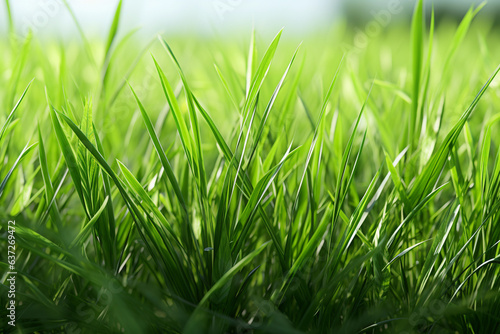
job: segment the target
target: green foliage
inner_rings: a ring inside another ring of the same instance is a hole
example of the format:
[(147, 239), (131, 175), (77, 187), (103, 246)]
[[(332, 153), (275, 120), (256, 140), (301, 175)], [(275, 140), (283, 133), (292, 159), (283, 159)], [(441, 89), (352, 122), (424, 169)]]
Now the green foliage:
[[(348, 32), (339, 40), (340, 29), (307, 38), (300, 47), (282, 31), (270, 39), (253, 32), (247, 51), (231, 41), (167, 36), (144, 42), (135, 37), (135, 30), (123, 36), (119, 35), (122, 1), (118, 2), (106, 41), (88, 40), (66, 0), (83, 43), (58, 44), (29, 35), (24, 40), (8, 38), (0, 41), (5, 56), (0, 65), (0, 106), (0, 219), (2, 240), (6, 240), (7, 220), (16, 220), (17, 327), (0, 324), (5, 333), (379, 333), (453, 333), (457, 332), (490, 333), (499, 332), (500, 282), (500, 172), (499, 101), (498, 66), (491, 61), (499, 51), (498, 38), (482, 20), (473, 20), (480, 8), (471, 8), (458, 25), (437, 21), (432, 13), (427, 27), (424, 1), (417, 1), (412, 23), (394, 23), (372, 38), (364, 49), (342, 55), (336, 45), (354, 37)], [(2, 275), (1, 302), (6, 307), (6, 275)], [(1, 242), (0, 251), (7, 255), (7, 242)], [(3, 257), (0, 268), (9, 271)]]

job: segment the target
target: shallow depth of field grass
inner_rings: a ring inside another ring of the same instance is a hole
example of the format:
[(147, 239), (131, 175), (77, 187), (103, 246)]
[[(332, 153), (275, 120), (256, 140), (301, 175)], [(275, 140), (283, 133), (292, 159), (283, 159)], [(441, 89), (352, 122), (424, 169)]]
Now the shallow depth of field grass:
[(0, 69), (0, 206), (2, 273), (7, 271), (7, 220), (16, 220), (17, 327), (8, 326), (4, 312), (8, 302), (6, 275), (1, 275), (2, 328), (4, 333), (417, 333), (491, 333), (500, 332), (500, 154), (500, 85), (494, 78), (499, 60), (498, 29), (475, 17), (476, 9), (464, 14), (462, 23), (425, 21), (420, 1), (411, 21), (386, 28), (365, 46), (345, 54), (342, 45), (353, 44), (353, 34), (341, 28), (311, 36), (300, 45), (284, 31), (269, 39), (256, 32), (233, 40), (168, 37), (139, 40), (133, 31), (118, 38), (119, 8), (106, 41), (95, 41), (82, 35), (71, 42), (39, 40), (36, 35), (2, 37)]

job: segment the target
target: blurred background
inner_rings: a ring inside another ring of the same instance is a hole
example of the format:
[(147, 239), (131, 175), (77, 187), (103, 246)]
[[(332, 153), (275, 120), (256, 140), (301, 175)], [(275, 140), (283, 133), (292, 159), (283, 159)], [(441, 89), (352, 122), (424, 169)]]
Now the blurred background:
[[(401, 0), (267, 0), (126, 0), (123, 5), (122, 15), (124, 24), (129, 28), (141, 28), (141, 33), (149, 35), (161, 32), (172, 34), (226, 35), (249, 31), (254, 27), (261, 33), (269, 32), (274, 33), (284, 26), (286, 32), (296, 36), (301, 36), (315, 30), (331, 26), (333, 22), (344, 21), (349, 25), (362, 25), (374, 20), (386, 24), (407, 19), (413, 10), (414, 1)], [(30, 29), (39, 36), (55, 35), (63, 37), (71, 36), (76, 30), (70, 14), (65, 8), (63, 0), (12, 0), (9, 10), (3, 0), (0, 4), (0, 31), (6, 31), (10, 24), (14, 25), (18, 34), (25, 35)], [(87, 0), (66, 0), (73, 10), (84, 31), (88, 34), (97, 36), (106, 34), (117, 3), (117, 1)], [(433, 5), (438, 19), (446, 18), (459, 19), (471, 5), (478, 5), (482, 1), (460, 0), (427, 0), (426, 7), (429, 12)], [(497, 17), (500, 12), (500, 0), (490, 0), (481, 15)], [(7, 13), (10, 9), (14, 22), (10, 23)]]

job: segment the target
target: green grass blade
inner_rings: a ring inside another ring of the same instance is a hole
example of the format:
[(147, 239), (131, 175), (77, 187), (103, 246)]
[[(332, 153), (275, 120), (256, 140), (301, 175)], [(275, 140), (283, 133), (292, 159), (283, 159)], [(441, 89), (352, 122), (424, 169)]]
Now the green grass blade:
[[(73, 150), (60, 124), (56, 111), (49, 101), (48, 102), (50, 110), (50, 114), (52, 125), (54, 129), (55, 134), (61, 150), (65, 159), (66, 164), (70, 173), (75, 188), (82, 204), (85, 208), (85, 202), (82, 189), (81, 182), (80, 170)], [(88, 217), (90, 218), (90, 214), (86, 211)]]
[(243, 118), (246, 119), (247, 115), (254, 104), (259, 91), (260, 91), (263, 82), (269, 70), (270, 65), (276, 51), (282, 33), (282, 29), (274, 38), (265, 53), (262, 60), (258, 67), (251, 83), (243, 109)]
[(413, 77), (412, 94), (412, 105), (409, 126), (409, 140), (410, 152), (412, 152), (416, 141), (416, 132), (419, 128), (417, 121), (419, 118), (418, 112), (419, 94), (421, 87), (420, 83), (421, 79), (423, 52), (423, 41), (425, 29), (425, 23), (423, 11), (423, 0), (418, 0), (416, 3), (412, 23), (412, 73)]
[(0, 131), (0, 143), (6, 131), (13, 119), (15, 115), (15, 113), (25, 96), (34, 79), (32, 79), (23, 92), (21, 96), (8, 116), (2, 127)]
[(78, 234), (74, 239), (70, 245), (70, 249), (82, 244), (90, 235), (95, 224), (101, 215), (102, 213), (106, 208), (108, 203), (109, 197), (106, 197), (103, 202), (103, 203), (100, 208), (99, 208), (95, 214)]
[(158, 156), (172, 186), (185, 214), (187, 215), (187, 206), (182, 194), (182, 193), (169, 161), (165, 154), (165, 152), (153, 127), (153, 125), (148, 115), (139, 99), (135, 93), (135, 91), (130, 87), (138, 105), (149, 135), (152, 141)]
[(19, 164), (37, 145), (37, 143), (35, 143), (31, 145), (27, 144), (16, 160), (11, 168), (0, 184), (0, 198), (1, 198), (4, 192), (6, 186), (10, 178), (15, 170)]
[(47, 160), (46, 155), (45, 148), (41, 133), (40, 127), (38, 125), (38, 130), (39, 140), (38, 144), (39, 150), (39, 159), (41, 167), (42, 175), (45, 187), (46, 200), (49, 205), (48, 209), (53, 220), (56, 226), (58, 231), (61, 231), (63, 225), (61, 216), (58, 209), (57, 204), (54, 202), (52, 205), (52, 200), (54, 196), (54, 191), (48, 168)]
[(110, 27), (106, 44), (105, 50), (105, 54), (103, 63), (106, 64), (110, 56), (110, 50), (118, 31), (118, 27), (120, 20), (121, 11), (122, 5), (123, 0), (119, 0), (118, 4), (116, 8), (112, 23)]
[(415, 248), (433, 239), (427, 239), (409, 247), (403, 251), (401, 252), (388, 262), (384, 268), (381, 270), (386, 270), (393, 262), (402, 257), (406, 254), (408, 253)]
[(9, 0), (5, 0), (6, 13), (7, 17), (8, 27), (10, 33), (13, 33), (14, 31), (14, 23)]

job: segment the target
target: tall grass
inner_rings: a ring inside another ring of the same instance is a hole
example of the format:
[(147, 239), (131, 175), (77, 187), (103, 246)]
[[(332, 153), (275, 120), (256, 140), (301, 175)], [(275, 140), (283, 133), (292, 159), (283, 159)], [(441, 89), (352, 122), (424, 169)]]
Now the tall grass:
[[(105, 42), (88, 40), (80, 28), (82, 43), (58, 43), (12, 34), (0, 43), (6, 55), (0, 65), (0, 125), (0, 219), (4, 241), (8, 219), (16, 219), (17, 261), (17, 327), (10, 327), (2, 315), (2, 328), (5, 333), (308, 333), (449, 332), (494, 333), (500, 331), (499, 257), (500, 155), (496, 107), (500, 106), (497, 73), (498, 38), (484, 20), (472, 21), (479, 9), (471, 8), (459, 25), (424, 20), (424, 3), (417, 1), (412, 24), (389, 27), (359, 52), (343, 55), (338, 45), (354, 36), (337, 30), (306, 39), (301, 46), (283, 32), (268, 40), (254, 32), (249, 47), (218, 39), (203, 40), (162, 37), (142, 43), (132, 32), (120, 38), (120, 0)], [(6, 275), (2, 275), (1, 307), (8, 305)], [(0, 243), (1, 253), (7, 254), (7, 242)], [(0, 265), (7, 273), (8, 263), (2, 259)]]

